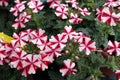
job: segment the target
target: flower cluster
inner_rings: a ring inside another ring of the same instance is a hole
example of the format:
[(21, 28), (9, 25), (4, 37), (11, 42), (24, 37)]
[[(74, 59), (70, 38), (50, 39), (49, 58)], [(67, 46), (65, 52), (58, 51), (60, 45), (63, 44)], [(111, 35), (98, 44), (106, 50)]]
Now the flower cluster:
[[(55, 9), (55, 12), (56, 16), (57, 16), (62, 19), (68, 19), (69, 23), (72, 24), (78, 24), (82, 22), (83, 20), (84, 19), (80, 18), (80, 14), (82, 16), (87, 16), (91, 14), (91, 12), (89, 12), (89, 11), (86, 7), (82, 8), (81, 9), (78, 5), (79, 3), (75, 0), (66, 0), (65, 3), (63, 3), (59, 0), (47, 0), (47, 4), (48, 3), (50, 8)], [(24, 28), (25, 27), (25, 23), (29, 21), (32, 16), (31, 16), (32, 14), (29, 14), (26, 12), (27, 10), (26, 6), (28, 6), (28, 8), (32, 9), (32, 11), (33, 13), (37, 13), (41, 10), (42, 10), (44, 6), (42, 2), (39, 0), (30, 0), (29, 2), (25, 1), (15, 0), (15, 3), (16, 5), (10, 9), (10, 12), (14, 13), (12, 14), (16, 16), (17, 16), (17, 17), (14, 22), (12, 26), (13, 27), (16, 29), (20, 28)], [(97, 15), (96, 19), (104, 23), (106, 23), (110, 25), (111, 26), (116, 26), (116, 23), (119, 22), (120, 14), (113, 11), (117, 9), (115, 8), (118, 7), (119, 9), (120, 1), (108, 0), (107, 1), (103, 6), (102, 8), (97, 8), (96, 11), (97, 11), (96, 15)], [(7, 2), (5, 1), (1, 1), (1, 4)], [(71, 6), (71, 7), (68, 5), (69, 3)], [(26, 22), (25, 20), (26, 18)]]
[[(60, 0), (48, 0), (46, 1), (50, 4), (49, 7), (56, 10), (55, 11), (56, 16), (57, 16), (62, 19), (68, 19), (69, 23), (72, 24), (77, 24), (81, 23), (83, 19), (79, 17), (81, 16), (78, 15), (87, 16), (91, 14), (88, 10), (87, 8), (83, 8), (83, 9), (78, 6), (79, 2), (78, 4), (77, 0), (66, 0), (65, 3), (61, 3)], [(71, 7), (67, 5), (70, 4), (71, 6)], [(76, 10), (78, 13), (75, 13)]]
[[(13, 41), (12, 39), (10, 43), (5, 43), (3, 37), (3, 41), (1, 43), (0, 52), (1, 54), (0, 58), (2, 65), (6, 59), (10, 60), (7, 62), (10, 66), (11, 68), (15, 68), (23, 73), (22, 74), (22, 75), (27, 76), (29, 74), (35, 74), (37, 69), (39, 68), (40, 69), (43, 71), (48, 68), (48, 65), (54, 61), (54, 59), (62, 55), (61, 51), (66, 47), (66, 45), (67, 41), (72, 40), (74, 37), (74, 41), (79, 44), (79, 51), (83, 51), (84, 50), (86, 55), (88, 55), (93, 51), (96, 49), (95, 44), (95, 42), (91, 41), (92, 40), (88, 37), (79, 32), (80, 33), (76, 33), (72, 28), (72, 26), (65, 26), (64, 31), (63, 33), (55, 35), (50, 37), (52, 38), (48, 39), (46, 33), (45, 35), (45, 31), (41, 29), (35, 30), (28, 29), (20, 32), (19, 34), (15, 33), (13, 35)], [(76, 65), (69, 60), (66, 61), (64, 61), (64, 64), (66, 64), (66, 70), (70, 72), (63, 73), (65, 71), (63, 71), (64, 69), (60, 69), (60, 72), (62, 72), (63, 76), (68, 73), (74, 73), (77, 71), (73, 69), (74, 70), (69, 71), (67, 68), (69, 68), (70, 65), (72, 70), (75, 66)], [(35, 50), (32, 49), (35, 47)], [(69, 65), (67, 65), (68, 63), (69, 61)]]
[[(40, 53), (47, 48), (44, 47), (46, 46), (50, 46), (45, 44), (47, 44), (47, 37), (44, 30), (40, 29), (36, 30), (27, 29), (29, 30), (22, 31), (18, 34), (14, 33), (13, 35), (13, 39), (9, 44), (4, 42), (4, 45), (2, 41), (1, 46), (2, 44), (1, 51), (1, 55), (2, 55), (0, 60), (3, 64), (2, 60), (3, 62), (5, 58), (9, 59), (9, 62), (7, 62), (10, 66), (11, 68), (15, 68), (20, 71), (21, 71), (22, 75), (27, 76), (29, 74), (35, 74), (37, 69), (39, 68), (43, 71), (48, 68), (48, 65), (53, 62), (52, 61), (51, 56), (46, 53)], [(38, 49), (34, 51), (33, 48), (35, 45), (35, 50), (36, 48)], [(27, 50), (31, 50), (32, 51), (27, 51)], [(4, 41), (4, 38), (3, 39)], [(37, 47), (38, 46), (40, 47)]]
[(31, 0), (28, 2), (26, 1), (16, 0), (14, 1), (16, 5), (13, 7), (11, 7), (10, 11), (13, 15), (17, 17), (13, 23), (12, 27), (16, 28), (14, 29), (24, 28), (25, 27), (25, 23), (29, 22), (30, 18), (31, 20), (32, 15), (27, 12), (27, 10), (26, 6), (27, 6), (31, 9), (33, 13), (37, 13), (41, 10), (42, 10), (44, 6), (43, 5), (41, 1), (39, 0)]
[[(120, 1), (119, 0), (117, 1), (111, 0), (107, 0), (107, 1), (103, 6), (102, 8), (97, 8), (97, 14), (96, 12), (97, 18), (98, 20), (104, 23), (106, 23), (110, 25), (111, 26), (116, 26), (117, 24), (115, 23), (119, 22), (120, 17), (120, 13), (118, 11), (116, 14), (115, 10), (118, 10), (118, 9), (120, 5), (120, 3), (119, 5)], [(116, 8), (117, 6), (117, 9)]]

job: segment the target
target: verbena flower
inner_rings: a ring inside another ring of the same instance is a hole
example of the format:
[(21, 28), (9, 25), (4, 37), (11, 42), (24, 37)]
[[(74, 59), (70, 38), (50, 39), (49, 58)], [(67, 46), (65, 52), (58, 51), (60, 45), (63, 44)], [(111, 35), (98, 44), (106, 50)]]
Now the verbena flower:
[(64, 6), (58, 6), (56, 9), (56, 13), (55, 11), (56, 16), (57, 16), (63, 19), (67, 19), (68, 17), (68, 8)]
[(109, 41), (108, 44), (108, 50), (107, 51), (110, 55), (115, 54), (117, 56), (119, 56), (120, 54), (120, 43), (116, 41), (112, 42), (113, 41)]
[(85, 54), (88, 55), (92, 52), (90, 51), (94, 51), (96, 49), (95, 42), (91, 41), (92, 40), (88, 37), (84, 37), (83, 41), (80, 43), (79, 44), (79, 51), (85, 51)]
[(0, 0), (0, 6), (8, 6), (8, 1), (10, 0)]
[(107, 7), (106, 6), (103, 10), (102, 17), (101, 16), (102, 22), (109, 24), (111, 26), (116, 26), (116, 21), (118, 18), (116, 14), (114, 14), (116, 13), (112, 11)]
[(51, 44), (52, 49), (53, 48), (60, 47), (62, 50), (66, 45), (67, 40), (66, 37), (62, 34), (58, 34), (55, 36), (51, 36), (50, 40)]
[(78, 24), (82, 22), (82, 19), (76, 14), (71, 13), (70, 16), (69, 22), (73, 24)]
[(75, 69), (75, 63), (73, 62), (69, 59), (63, 61), (64, 67), (60, 69), (60, 71), (62, 74), (62, 76), (65, 76), (69, 74), (74, 74), (78, 71)]
[(29, 8), (31, 8), (33, 13), (37, 13), (41, 10), (42, 10), (44, 6), (43, 5), (41, 1), (39, 0), (30, 0), (30, 2), (28, 2), (27, 6), (28, 4)]
[(84, 16), (87, 16), (91, 14), (88, 10), (87, 8), (83, 8), (82, 10), (82, 8), (78, 8), (79, 12)]

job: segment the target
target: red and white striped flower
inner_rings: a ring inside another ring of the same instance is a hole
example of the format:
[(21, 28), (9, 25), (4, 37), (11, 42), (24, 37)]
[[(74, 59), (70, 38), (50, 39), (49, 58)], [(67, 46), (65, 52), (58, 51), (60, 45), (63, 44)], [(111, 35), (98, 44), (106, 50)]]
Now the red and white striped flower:
[(88, 10), (87, 8), (82, 9), (80, 8), (78, 9), (83, 16), (87, 16), (91, 14)]
[(117, 74), (117, 80), (120, 80), (120, 70), (116, 70), (115, 74)]
[(52, 60), (51, 63), (53, 60), (53, 59), (58, 57), (62, 55), (62, 53), (60, 52), (63, 50), (59, 47), (52, 48), (50, 43), (50, 46), (46, 47), (47, 48), (39, 53), (44, 54), (46, 54), (50, 56)]
[(7, 57), (11, 58), (16, 54), (19, 49), (20, 49), (18, 45), (15, 45), (11, 43), (10, 44), (6, 44), (5, 47), (6, 51), (5, 49), (5, 53), (7, 54)]
[(110, 55), (115, 54), (117, 56), (119, 56), (120, 54), (120, 43), (116, 41), (112, 42), (110, 40), (108, 43), (108, 50), (107, 51)]
[(0, 0), (0, 6), (8, 6), (8, 1), (10, 0)]
[(119, 7), (120, 5), (120, 0), (117, 0), (116, 2)]
[(12, 12), (14, 16), (19, 16), (17, 15), (25, 9), (25, 5), (26, 1), (24, 1), (20, 2), (20, 0), (16, 0), (15, 3), (17, 4), (13, 7), (11, 7), (10, 12)]
[(23, 76), (27, 77), (28, 75), (28, 73), (27, 68), (22, 68), (24, 69), (18, 70), (21, 72), (22, 76)]
[(39, 11), (43, 9), (44, 6), (43, 5), (41, 1), (39, 0), (30, 0), (32, 1), (28, 2), (29, 9), (30, 7), (34, 13), (38, 13)]
[(90, 51), (94, 51), (96, 49), (95, 42), (91, 41), (92, 40), (88, 37), (85, 37), (83, 40), (83, 42), (79, 44), (79, 51), (83, 51), (84, 50), (86, 55), (88, 55), (92, 52)]
[(116, 26), (116, 21), (118, 18), (116, 14), (114, 12), (110, 11), (110, 9), (106, 7), (106, 8), (103, 9), (103, 13), (101, 18), (102, 20), (102, 22), (109, 24), (111, 26)]
[(44, 40), (44, 42), (42, 39), (42, 44), (37, 44), (37, 47), (41, 50), (45, 50), (47, 46), (48, 47), (50, 44), (51, 43), (47, 40)]
[(21, 20), (22, 18), (24, 23), (29, 22), (30, 18), (31, 20), (31, 15), (27, 14), (26, 12), (22, 12), (19, 16), (20, 16)]
[(66, 45), (67, 40), (66, 37), (62, 34), (58, 34), (55, 36), (51, 36), (51, 39), (49, 41), (51, 42), (51, 46), (54, 50), (56, 47), (60, 47), (62, 50)]
[(16, 18), (12, 25), (12, 27), (16, 28), (14, 29), (24, 28), (25, 26), (24, 20), (20, 17)]
[(34, 36), (30, 41), (35, 44), (39, 45), (43, 44), (41, 43), (47, 40), (47, 37), (44, 30), (40, 29), (36, 30), (38, 31), (33, 31), (32, 34), (32, 36)]
[(26, 43), (28, 39), (26, 39), (24, 34), (19, 35), (15, 33), (14, 32), (13, 37), (15, 39), (10, 42), (15, 45), (19, 45), (21, 47), (25, 45), (26, 45)]
[(47, 0), (48, 4), (49, 2), (49, 7), (55, 9), (58, 4), (60, 4), (61, 1), (59, 0)]
[(32, 32), (33, 30), (32, 29), (29, 29), (22, 31), (18, 34), (23, 36), (21, 37), (28, 42), (31, 41), (29, 40), (33, 38)]
[(74, 37), (75, 42), (81, 43), (82, 42), (83, 42), (84, 37), (85, 39), (85, 35), (81, 32), (77, 33), (76, 34)]
[(49, 59), (49, 56), (42, 54), (43, 55), (39, 55), (40, 68), (43, 72), (45, 69), (48, 69), (48, 64), (51, 63)]
[(55, 11), (56, 16), (61, 17), (59, 18), (66, 19), (68, 16), (68, 8), (64, 6), (58, 6), (56, 9), (56, 13)]
[(26, 73), (31, 74), (35, 74), (37, 69), (40, 67), (39, 58), (38, 60), (38, 55), (36, 55), (28, 54), (26, 57), (25, 61), (23, 63), (23, 69), (27, 70), (26, 71)]
[(96, 11), (97, 11), (96, 16), (97, 14), (97, 19), (100, 21), (102, 21), (101, 16), (102, 18), (103, 10), (105, 8), (97, 8)]
[(17, 68), (18, 70), (22, 69), (24, 64), (23, 65), (25, 58), (26, 60), (26, 54), (28, 53), (24, 52), (26, 51), (20, 50), (16, 52), (12, 57), (9, 65), (13, 68)]
[(71, 13), (70, 16), (69, 22), (73, 24), (78, 24), (82, 22), (82, 19), (77, 15), (79, 14), (75, 14)]
[(105, 0), (107, 1), (103, 6), (111, 7), (112, 8), (118, 6), (117, 2), (114, 0)]
[(5, 50), (5, 46), (1, 46), (0, 49), (0, 60), (2, 60), (6, 57)]
[(64, 28), (64, 32), (61, 34), (65, 35), (65, 36), (67, 40), (71, 40), (74, 36), (76, 33), (72, 28), (72, 26), (65, 26)]
[(62, 76), (66, 76), (66, 75), (71, 73), (74, 74), (78, 71), (75, 69), (75, 63), (73, 62), (69, 59), (63, 61), (64, 67), (60, 69), (60, 71), (62, 74)]

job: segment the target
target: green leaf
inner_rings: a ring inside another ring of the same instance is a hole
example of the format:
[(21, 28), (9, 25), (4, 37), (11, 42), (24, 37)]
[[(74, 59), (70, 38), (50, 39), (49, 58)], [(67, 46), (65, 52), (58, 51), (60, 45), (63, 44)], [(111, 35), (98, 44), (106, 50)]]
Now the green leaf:
[(51, 80), (65, 80), (61, 75), (60, 73), (53, 71), (48, 71), (48, 75), (49, 74)]

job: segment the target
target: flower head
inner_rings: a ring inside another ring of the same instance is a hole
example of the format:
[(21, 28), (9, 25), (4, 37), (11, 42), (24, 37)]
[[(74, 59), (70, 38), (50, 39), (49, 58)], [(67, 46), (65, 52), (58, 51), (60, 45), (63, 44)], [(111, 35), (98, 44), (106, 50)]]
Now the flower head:
[(72, 73), (70, 74), (74, 74), (78, 71), (75, 69), (75, 63), (73, 62), (69, 59), (63, 61), (64, 67), (60, 69), (60, 71), (62, 74), (62, 76), (67, 76), (65, 75)]

